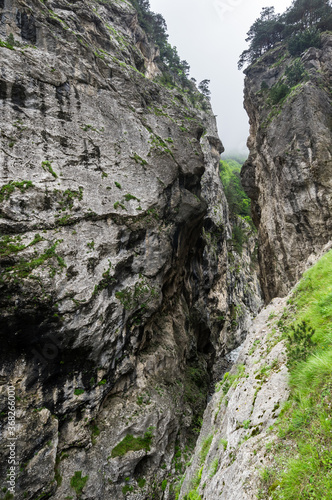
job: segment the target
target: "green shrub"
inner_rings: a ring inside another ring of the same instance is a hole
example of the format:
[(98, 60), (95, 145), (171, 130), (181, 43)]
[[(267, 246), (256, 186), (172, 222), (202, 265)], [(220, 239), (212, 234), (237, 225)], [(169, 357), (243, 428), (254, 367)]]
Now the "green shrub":
[(247, 241), (248, 237), (245, 231), (240, 225), (234, 224), (232, 228), (232, 242), (234, 249), (237, 253), (241, 255), (242, 253), (243, 248), (243, 244)]
[(211, 478), (215, 475), (217, 471), (219, 466), (219, 462), (218, 458), (215, 458), (212, 463), (210, 467), (209, 473), (209, 477)]
[(289, 86), (285, 83), (279, 83), (275, 85), (270, 89), (270, 99), (272, 104), (275, 105), (277, 104), (289, 94), (290, 90)]
[(54, 178), (58, 178), (58, 176), (54, 170), (53, 171), (52, 165), (50, 161), (43, 161), (42, 163), (42, 167), (45, 171), (48, 170)]
[(308, 48), (312, 47), (321, 48), (321, 37), (319, 31), (315, 28), (310, 28), (306, 30), (298, 33), (291, 38), (288, 43), (288, 49), (291, 55), (298, 56)]
[(219, 444), (223, 446), (225, 452), (225, 449), (226, 451), (228, 445), (228, 441), (224, 439), (220, 439)]
[(191, 481), (191, 487), (194, 491), (195, 490), (199, 487), (201, 480), (201, 478), (204, 466), (200, 468), (193, 477), (193, 478)]
[(76, 491), (77, 496), (81, 496), (83, 489), (85, 485), (88, 480), (89, 476), (82, 477), (82, 472), (80, 471), (76, 471), (70, 482), (71, 487)]
[(4, 201), (4, 199), (8, 200), (10, 196), (15, 190), (15, 188), (16, 188), (20, 189), (21, 193), (23, 193), (28, 189), (34, 186), (32, 182), (33, 181), (23, 181), (19, 182), (15, 181), (12, 181), (8, 183), (10, 184), (5, 185), (0, 188), (0, 202)]
[(193, 490), (194, 491), (191, 491), (183, 497), (183, 500), (202, 500), (201, 495), (199, 495), (197, 491)]
[(84, 389), (82, 389), (78, 388), (74, 390), (74, 394), (77, 396), (78, 396), (84, 393), (85, 392)]
[(114, 447), (111, 453), (111, 457), (113, 458), (125, 455), (127, 453), (130, 451), (138, 451), (143, 449), (146, 451), (150, 451), (150, 447), (153, 436), (152, 432), (152, 428), (149, 428), (147, 432), (145, 433), (143, 438), (141, 437), (136, 438), (132, 435), (128, 434), (119, 444)]
[(162, 491), (165, 491), (166, 490), (168, 481), (167, 480), (163, 480), (161, 486)]
[(302, 321), (299, 325), (295, 326), (293, 324), (290, 328), (291, 332), (287, 336), (288, 340), (287, 344), (288, 356), (288, 365), (291, 366), (300, 361), (305, 361), (316, 345), (312, 340), (313, 335), (315, 334), (315, 330), (311, 327), (307, 325), (306, 321)]
[(248, 429), (250, 426), (251, 420), (249, 419), (247, 420), (245, 420), (242, 425), (244, 429)]
[(137, 480), (138, 485), (141, 489), (142, 488), (145, 486), (146, 482), (147, 481), (143, 478), (141, 478)]
[(286, 68), (285, 73), (287, 80), (287, 81), (290, 86), (291, 87), (295, 86), (302, 81), (306, 73), (305, 69), (301, 61), (300, 60), (296, 60), (293, 65)]
[(126, 493), (134, 491), (134, 490), (133, 486), (126, 485), (122, 488), (122, 492), (125, 496), (126, 494)]
[(213, 435), (211, 433), (203, 442), (202, 447), (200, 453), (200, 463), (202, 464), (204, 463), (210, 449), (211, 444), (213, 439)]

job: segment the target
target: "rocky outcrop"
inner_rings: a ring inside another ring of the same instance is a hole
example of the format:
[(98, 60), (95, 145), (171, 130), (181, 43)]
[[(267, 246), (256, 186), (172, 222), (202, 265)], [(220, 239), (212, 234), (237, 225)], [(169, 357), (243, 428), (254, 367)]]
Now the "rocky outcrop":
[[(7, 385), (16, 388), (16, 499), (54, 498), (60, 500), (76, 495), (83, 499), (156, 498), (173, 499), (172, 484), (195, 443), (200, 417), (205, 407), (210, 382), (220, 377), (230, 363), (224, 356), (243, 341), (248, 328), (250, 312), (257, 312), (260, 306), (259, 285), (251, 270), (255, 241), (250, 237), (241, 257), (233, 253), (227, 205), (219, 179), (218, 166), (222, 146), (217, 134), (215, 119), (208, 103), (195, 109), (180, 88), (168, 89), (149, 79), (159, 73), (156, 49), (138, 25), (136, 12), (126, 1), (42, 1), (6, 0), (0, 3), (0, 24), (1, 188), (0, 296), (1, 318), (1, 438), (4, 445), (10, 437), (7, 416)], [(8, 448), (1, 446), (0, 476), (5, 479), (8, 472)]]
[(180, 497), (194, 489), (201, 500), (256, 500), (260, 485), (260, 471), (267, 463), (265, 446), (277, 437), (268, 430), (276, 421), (283, 403), (288, 400), (288, 371), (286, 365), (286, 348), (276, 325), (287, 303), (286, 299), (276, 298), (254, 319), (248, 336), (238, 352), (238, 359), (231, 371), (216, 385), (216, 391), (205, 412), (203, 426), (196, 448), (194, 457), (183, 484)]
[(250, 117), (249, 158), (242, 171), (243, 184), (252, 201), (253, 218), (258, 229), (259, 243), (259, 259), (261, 270), (261, 284), (267, 303), (272, 297), (285, 295), (299, 278), (310, 255), (315, 253), (331, 238), (332, 226), (331, 208), (332, 198), (332, 157), (331, 100), (330, 96), (332, 40), (331, 34), (325, 33), (322, 37), (322, 49), (310, 48), (300, 58), (306, 74), (301, 83), (295, 86), (285, 100), (272, 107), (268, 89), (285, 78), (285, 69), (295, 63), (284, 46), (278, 46), (260, 59), (246, 70), (245, 91), (245, 107)]

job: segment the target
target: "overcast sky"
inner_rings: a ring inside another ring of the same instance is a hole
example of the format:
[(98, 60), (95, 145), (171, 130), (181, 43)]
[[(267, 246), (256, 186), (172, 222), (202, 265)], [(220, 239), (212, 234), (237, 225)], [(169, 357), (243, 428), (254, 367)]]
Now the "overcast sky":
[(191, 76), (200, 81), (204, 79), (211, 79), (212, 104), (214, 112), (217, 115), (219, 134), (227, 153), (243, 151), (247, 153), (246, 144), (249, 128), (247, 115), (243, 108), (243, 73), (237, 69), (237, 63), (240, 55), (247, 46), (245, 40), (246, 34), (253, 23), (259, 16), (263, 7), (274, 5), (276, 12), (280, 13), (285, 11), (291, 4), (292, 0), (150, 0), (151, 10), (162, 14), (168, 26), (169, 42), (177, 47), (181, 59), (187, 60), (191, 67)]

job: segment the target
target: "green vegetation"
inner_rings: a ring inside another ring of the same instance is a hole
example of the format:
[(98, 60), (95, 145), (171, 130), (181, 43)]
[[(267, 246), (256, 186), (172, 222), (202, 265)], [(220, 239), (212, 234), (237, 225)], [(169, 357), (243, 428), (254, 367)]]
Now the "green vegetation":
[(16, 236), (4, 235), (0, 241), (0, 257), (6, 257), (12, 254), (17, 253), (44, 240), (39, 234), (36, 234), (31, 242), (26, 245), (21, 243), (22, 237), (19, 235)]
[(286, 97), (303, 81), (307, 78), (307, 74), (303, 65), (298, 58), (294, 63), (286, 68), (285, 72), (285, 76), (270, 89), (269, 96), (270, 101), (272, 105), (275, 105), (283, 102)]
[(27, 189), (34, 187), (32, 181), (23, 181), (19, 182), (15, 181), (11, 181), (6, 185), (2, 186), (0, 189), (0, 203), (4, 201), (5, 199), (8, 200), (10, 196), (15, 190), (15, 188), (19, 189), (23, 194)]
[(221, 438), (219, 442), (220, 445), (223, 446), (224, 451), (226, 450), (228, 445), (228, 441), (222, 438)]
[(129, 486), (128, 484), (126, 485), (122, 488), (122, 492), (125, 496), (126, 494), (126, 493), (134, 491), (134, 490), (133, 486)]
[(219, 459), (217, 458), (215, 458), (212, 463), (209, 470), (209, 477), (212, 478), (216, 473), (218, 469), (219, 465)]
[(9, 49), (11, 50), (15, 50), (13, 44), (9, 43), (11, 42), (5, 41), (0, 40), (0, 47), (4, 47)]
[(75, 490), (78, 497), (81, 496), (83, 489), (85, 485), (88, 480), (89, 476), (82, 477), (82, 472), (80, 471), (76, 471), (70, 482), (71, 487)]
[(213, 439), (213, 435), (212, 434), (208, 436), (203, 442), (200, 453), (200, 463), (202, 464), (204, 463), (210, 449), (211, 444)]
[(243, 365), (238, 365), (237, 370), (237, 372), (231, 375), (230, 374), (229, 372), (226, 372), (223, 377), (223, 380), (217, 384), (216, 385), (216, 392), (218, 392), (221, 388), (224, 395), (226, 395), (231, 387), (236, 387), (237, 384), (239, 380), (243, 375), (245, 370), (245, 366)]
[(142, 488), (145, 486), (146, 482), (147, 481), (143, 478), (139, 478), (137, 481), (139, 487)]
[(124, 196), (125, 201), (129, 202), (131, 200), (135, 200), (139, 202), (140, 202), (140, 199), (139, 199), (133, 195), (132, 195), (129, 193)]
[(83, 197), (83, 188), (81, 187), (80, 186), (78, 191), (68, 189), (63, 192), (59, 190), (55, 189), (54, 192), (56, 194), (60, 194), (61, 198), (61, 201), (59, 201), (60, 208), (64, 211), (67, 207), (70, 211), (73, 207), (74, 199), (81, 201)]
[(167, 487), (168, 482), (167, 480), (163, 480), (161, 486), (162, 491), (165, 491)]
[(198, 86), (199, 92), (197, 91), (195, 79), (189, 77), (190, 67), (186, 60), (181, 60), (178, 54), (176, 47), (171, 45), (168, 41), (167, 26), (165, 20), (162, 15), (153, 13), (150, 9), (150, 5), (149, 0), (129, 0), (137, 11), (139, 23), (146, 33), (149, 39), (155, 43), (159, 47), (160, 54), (157, 60), (158, 66), (163, 75), (157, 78), (157, 82), (167, 87), (172, 88), (176, 87), (181, 91), (186, 93), (194, 106), (198, 105), (206, 110), (206, 101), (210, 96), (210, 92), (208, 88), (209, 80), (203, 80)]
[(142, 449), (146, 451), (150, 451), (150, 447), (153, 437), (152, 433), (153, 429), (151, 426), (145, 433), (143, 438), (141, 437), (136, 438), (132, 435), (128, 434), (119, 444), (114, 447), (111, 453), (111, 458), (120, 457), (124, 455), (130, 451), (138, 451)]
[(199, 495), (197, 491), (193, 490), (194, 491), (191, 491), (183, 497), (183, 500), (202, 500), (201, 495)]
[(130, 157), (134, 160), (135, 160), (135, 162), (142, 165), (143, 166), (147, 165), (147, 161), (142, 158), (136, 153), (134, 153), (133, 156)]
[(45, 171), (48, 170), (54, 178), (57, 178), (58, 176), (54, 170), (53, 170), (51, 162), (47, 161), (43, 161), (42, 163), (42, 167)]
[(188, 78), (188, 75), (190, 67), (186, 61), (181, 61), (176, 48), (171, 46), (168, 42), (167, 25), (162, 15), (153, 13), (150, 9), (150, 5), (148, 0), (130, 0), (130, 1), (137, 11), (139, 23), (150, 39), (156, 43), (160, 51), (159, 65), (160, 65), (163, 72), (163, 82), (169, 84), (179, 84), (182, 86), (187, 86), (191, 83)]
[(251, 64), (261, 57), (265, 52), (275, 47), (280, 41), (286, 44), (291, 55), (299, 55), (305, 50), (310, 47), (320, 47), (320, 32), (332, 29), (332, 7), (329, 0), (293, 0), (292, 6), (286, 10), (284, 14), (280, 15), (276, 14), (274, 7), (267, 7), (263, 8), (261, 15), (250, 28), (246, 41), (250, 43), (249, 49), (245, 50), (240, 56), (239, 65), (239, 70), (247, 63)]
[(313, 335), (315, 334), (315, 330), (311, 327), (307, 325), (306, 321), (302, 321), (302, 323), (296, 326), (292, 325), (291, 324), (290, 331), (287, 336), (288, 338), (287, 348), (288, 350), (288, 365), (291, 367), (298, 363), (300, 361), (305, 361), (312, 352), (316, 344), (312, 340)]
[(231, 216), (239, 216), (249, 221), (250, 217), (250, 200), (243, 190), (240, 174), (242, 166), (238, 161), (230, 157), (231, 158), (226, 158), (220, 161), (220, 175), (229, 207)]
[(78, 388), (74, 390), (74, 394), (77, 396), (78, 396), (84, 393), (85, 392), (84, 389), (80, 389)]
[(289, 308), (280, 323), (287, 343), (291, 393), (290, 398), (284, 407), (278, 420), (279, 442), (274, 453), (275, 467), (263, 470), (261, 498), (269, 496), (275, 500), (296, 500), (300, 498), (306, 500), (318, 499), (325, 500), (332, 498), (332, 421), (331, 417), (332, 397), (332, 251), (329, 251), (315, 266), (305, 273), (290, 302)]
[[(3, 278), (9, 279), (14, 278), (14, 279), (21, 278), (28, 278), (32, 271), (41, 266), (50, 259), (55, 258), (60, 268), (60, 269), (66, 267), (66, 265), (62, 257), (59, 256), (55, 251), (57, 247), (63, 240), (58, 240), (52, 244), (52, 246), (45, 250), (43, 254), (38, 257), (36, 257), (30, 261), (21, 261), (13, 265), (6, 268), (3, 274)], [(27, 247), (41, 240), (39, 235), (36, 235), (33, 241)], [(53, 277), (56, 271), (55, 268), (51, 267), (51, 274)], [(17, 251), (21, 250), (19, 248)]]
[(148, 306), (149, 302), (156, 296), (156, 292), (154, 288), (150, 286), (146, 279), (140, 273), (139, 279), (135, 284), (133, 288), (127, 287), (122, 290), (115, 293), (115, 296), (120, 302), (126, 310), (130, 310), (139, 308), (142, 313)]
[(237, 160), (231, 157), (220, 160), (220, 175), (230, 212), (230, 218), (232, 222), (232, 242), (234, 250), (240, 254), (242, 253), (243, 244), (248, 240), (248, 229), (242, 221), (244, 221), (248, 223), (250, 227), (249, 231), (254, 229), (253, 223), (250, 214), (251, 207), (250, 200), (244, 191), (241, 182), (240, 171), (241, 173), (241, 165)]

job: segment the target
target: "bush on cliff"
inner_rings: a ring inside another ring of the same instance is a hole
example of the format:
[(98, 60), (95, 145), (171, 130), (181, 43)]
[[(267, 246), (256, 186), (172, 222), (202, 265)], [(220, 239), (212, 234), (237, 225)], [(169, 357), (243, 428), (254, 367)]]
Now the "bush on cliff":
[(332, 8), (330, 0), (294, 0), (291, 6), (284, 14), (280, 15), (276, 14), (273, 7), (263, 8), (261, 15), (250, 28), (246, 41), (250, 43), (249, 48), (242, 53), (238, 65), (240, 70), (247, 63), (252, 64), (266, 52), (274, 47), (280, 42), (286, 41), (291, 55), (299, 55), (305, 50), (310, 47), (320, 47), (320, 32), (332, 29)]

